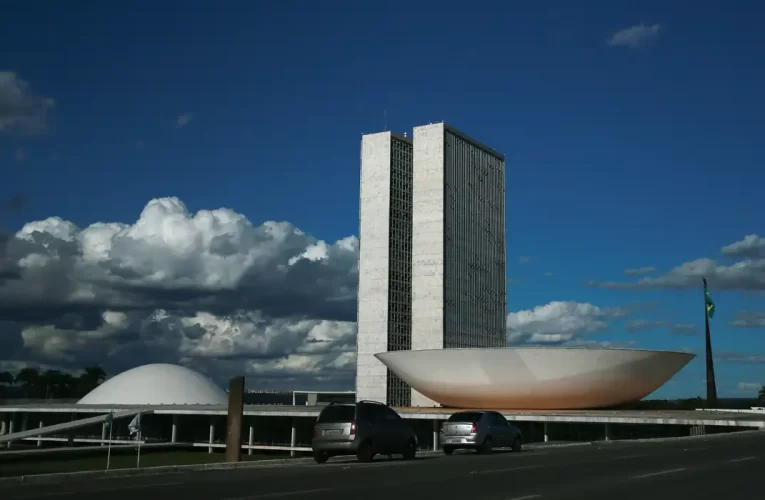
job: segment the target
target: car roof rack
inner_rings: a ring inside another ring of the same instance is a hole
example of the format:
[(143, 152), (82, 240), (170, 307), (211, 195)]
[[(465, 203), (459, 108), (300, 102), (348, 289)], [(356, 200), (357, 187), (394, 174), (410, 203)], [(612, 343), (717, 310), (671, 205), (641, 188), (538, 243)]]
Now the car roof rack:
[(387, 404), (379, 402), (380, 401), (366, 400), (361, 400), (357, 402), (360, 403), (371, 404), (375, 404), (384, 406), (388, 406)]

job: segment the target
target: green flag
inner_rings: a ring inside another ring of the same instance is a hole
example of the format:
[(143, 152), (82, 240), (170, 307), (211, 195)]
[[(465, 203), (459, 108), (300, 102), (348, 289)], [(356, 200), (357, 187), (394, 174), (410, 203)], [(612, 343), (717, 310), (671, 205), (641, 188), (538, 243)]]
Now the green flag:
[(113, 412), (110, 412), (107, 416), (104, 422), (106, 427), (110, 427), (112, 425), (113, 421)]
[(711, 297), (707, 291), (706, 282), (704, 282), (704, 290), (705, 302), (708, 318), (713, 318), (715, 311), (715, 305)]

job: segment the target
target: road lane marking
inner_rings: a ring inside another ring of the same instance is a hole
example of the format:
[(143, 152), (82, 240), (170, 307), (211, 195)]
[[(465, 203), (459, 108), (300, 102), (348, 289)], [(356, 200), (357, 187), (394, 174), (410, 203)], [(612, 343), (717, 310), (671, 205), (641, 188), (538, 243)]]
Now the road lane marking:
[(533, 494), (531, 495), (522, 496), (518, 497), (514, 497), (506, 500), (530, 500), (534, 499), (541, 498), (541, 495), (537, 494)]
[(611, 458), (611, 460), (623, 460), (627, 459), (643, 457), (648, 456), (645, 454), (632, 454), (628, 455), (624, 455), (618, 456)]
[(679, 472), (687, 470), (687, 468), (678, 468), (672, 469), (665, 470), (634, 476), (632, 476), (632, 479), (641, 479), (653, 477), (668, 474)]
[(225, 500), (254, 500), (272, 498), (284, 497), (302, 495), (334, 491), (329, 488), (316, 488), (318, 489), (300, 490), (279, 492), (267, 493), (256, 495), (243, 496), (224, 499)]
[(169, 482), (153, 483), (149, 482), (140, 484), (128, 485), (112, 485), (108, 487), (90, 488), (86, 488), (64, 491), (47, 492), (24, 494), (14, 497), (20, 499), (30, 499), (45, 498), (67, 496), (72, 496), (82, 494), (100, 493), (114, 491), (142, 489), (149, 489), (157, 487), (168, 487), (189, 484), (185, 481), (176, 481), (174, 482)]
[(726, 461), (729, 463), (738, 463), (751, 460), (755, 460), (759, 457), (753, 456), (747, 456), (749, 457), (744, 457), (733, 459)]
[(496, 473), (517, 471), (541, 468), (546, 467), (543, 465), (528, 465), (530, 466), (511, 467), (498, 469), (478, 470), (474, 471), (470, 471), (471, 475), (483, 474)]

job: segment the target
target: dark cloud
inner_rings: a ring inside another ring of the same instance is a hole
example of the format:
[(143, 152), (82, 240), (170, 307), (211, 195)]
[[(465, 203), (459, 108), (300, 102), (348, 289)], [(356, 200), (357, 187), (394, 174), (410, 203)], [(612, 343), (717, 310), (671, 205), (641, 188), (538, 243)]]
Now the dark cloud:
[(6, 201), (6, 210), (10, 212), (19, 212), (24, 210), (28, 206), (29, 202), (29, 197), (25, 195), (18, 194), (13, 196)]
[(0, 71), (0, 134), (33, 135), (43, 133), (47, 131), (48, 112), (54, 107), (54, 100), (35, 94), (27, 82), (18, 77), (15, 72)]

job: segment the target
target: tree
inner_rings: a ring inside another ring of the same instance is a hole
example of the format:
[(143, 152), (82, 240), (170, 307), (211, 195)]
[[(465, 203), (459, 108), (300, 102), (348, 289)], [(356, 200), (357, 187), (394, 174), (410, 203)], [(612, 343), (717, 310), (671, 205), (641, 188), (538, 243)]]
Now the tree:
[(65, 383), (64, 374), (58, 370), (48, 370), (40, 376), (40, 384), (44, 389), (44, 397), (45, 399), (61, 397), (65, 387)]
[(94, 389), (106, 379), (106, 372), (99, 366), (85, 367), (80, 376), (74, 376), (68, 373), (53, 369), (41, 373), (38, 369), (29, 367), (21, 369), (15, 376), (7, 372), (0, 372), (0, 395), (6, 386), (10, 386), (15, 382), (20, 386), (22, 397), (27, 398), (43, 398), (47, 399), (64, 398), (78, 398), (83, 396)]
[(15, 382), (22, 386), (25, 397), (29, 397), (39, 391), (40, 375), (38, 369), (28, 367), (20, 370), (15, 377)]
[(4, 397), (6, 390), (6, 386), (11, 386), (14, 382), (14, 376), (10, 372), (4, 371), (0, 373), (0, 397)]
[(765, 385), (763, 385), (760, 389), (758, 398), (760, 403), (764, 405), (765, 405)]
[(77, 387), (76, 391), (78, 396), (83, 396), (90, 392), (103, 382), (106, 378), (106, 372), (99, 366), (93, 366), (89, 367), (86, 367), (83, 372), (78, 378), (76, 383)]
[(93, 382), (96, 386), (103, 382), (106, 378), (106, 374), (104, 370), (99, 366), (93, 366), (91, 367), (86, 367), (83, 374), (79, 377)]

